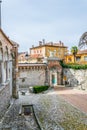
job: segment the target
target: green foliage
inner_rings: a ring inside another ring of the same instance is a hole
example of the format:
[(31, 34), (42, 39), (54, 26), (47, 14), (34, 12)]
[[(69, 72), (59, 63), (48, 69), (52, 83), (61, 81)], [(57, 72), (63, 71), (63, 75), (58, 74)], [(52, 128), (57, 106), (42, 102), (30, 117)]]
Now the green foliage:
[(33, 86), (34, 93), (39, 93), (44, 91), (48, 89), (50, 87), (48, 86)]
[(77, 46), (73, 46), (71, 49), (71, 53), (73, 54), (74, 58), (74, 64), (75, 62), (75, 58), (78, 51), (78, 50)]
[(70, 64), (66, 64), (61, 61), (60, 63), (63, 68), (70, 68), (78, 70), (81, 69), (87, 69), (87, 64), (83, 65), (81, 65), (74, 63)]
[(78, 50), (77, 46), (73, 46), (71, 49), (71, 53), (74, 55), (77, 54)]

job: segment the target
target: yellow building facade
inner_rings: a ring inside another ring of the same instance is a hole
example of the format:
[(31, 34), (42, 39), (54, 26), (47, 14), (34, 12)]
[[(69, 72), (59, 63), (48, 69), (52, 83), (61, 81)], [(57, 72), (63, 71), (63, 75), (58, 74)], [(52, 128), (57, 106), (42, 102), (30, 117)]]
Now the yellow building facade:
[(33, 57), (39, 58), (50, 57), (56, 57), (62, 60), (63, 58), (64, 60), (64, 57), (67, 53), (67, 46), (63, 46), (65, 45), (61, 42), (57, 43), (51, 43), (53, 42), (44, 44), (43, 43), (41, 44), (39, 44), (39, 46), (34, 47), (34, 45), (31, 49), (30, 47), (30, 56)]
[[(78, 51), (78, 53), (76, 55), (75, 59), (75, 63), (80, 64), (87, 64), (87, 50), (82, 50)], [(67, 62), (67, 64), (70, 63), (74, 63), (74, 56), (71, 54), (67, 54), (69, 55), (66, 55), (64, 60), (66, 64)]]

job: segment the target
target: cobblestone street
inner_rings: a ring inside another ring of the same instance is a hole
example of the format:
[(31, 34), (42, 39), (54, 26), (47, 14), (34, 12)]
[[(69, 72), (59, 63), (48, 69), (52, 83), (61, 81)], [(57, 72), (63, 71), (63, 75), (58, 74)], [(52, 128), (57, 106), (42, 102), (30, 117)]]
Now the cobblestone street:
[[(24, 116), (21, 116), (21, 119), (20, 116), (18, 114), (20, 105), (28, 105), (33, 104), (35, 113), (40, 125), (42, 129), (43, 130), (87, 130), (87, 114), (82, 112), (78, 109), (75, 107), (71, 105), (71, 102), (69, 103), (68, 104), (69, 100), (68, 100), (70, 96), (69, 97), (64, 95), (64, 94), (69, 95), (71, 91), (72, 93), (73, 94), (78, 95), (77, 92), (80, 94), (84, 95), (84, 100), (85, 98), (84, 92), (86, 95), (86, 92), (81, 91), (77, 90), (79, 91), (73, 89), (69, 90), (53, 90), (53, 89), (51, 90), (41, 94), (34, 94), (26, 93), (25, 95), (21, 95), (21, 93), (19, 93), (19, 99), (16, 100), (10, 109), (5, 116), (4, 120), (3, 121), (3, 126), (7, 126), (7, 125), (11, 126), (17, 130), (39, 130), (32, 114), (28, 119), (29, 122), (26, 122), (26, 120)], [(72, 102), (73, 105), (74, 105), (73, 102)], [(75, 97), (74, 100), (75, 102)], [(73, 99), (71, 100), (73, 101)], [(1, 128), (0, 130), (2, 130)], [(79, 100), (80, 102), (80, 99)]]
[(39, 130), (38, 126), (35, 120), (35, 118), (32, 112), (29, 116), (25, 116), (22, 114), (23, 115), (19, 115), (20, 108), (20, 104), (16, 104), (14, 103), (5, 115), (1, 128), (2, 128), (4, 129), (0, 129), (1, 130)]

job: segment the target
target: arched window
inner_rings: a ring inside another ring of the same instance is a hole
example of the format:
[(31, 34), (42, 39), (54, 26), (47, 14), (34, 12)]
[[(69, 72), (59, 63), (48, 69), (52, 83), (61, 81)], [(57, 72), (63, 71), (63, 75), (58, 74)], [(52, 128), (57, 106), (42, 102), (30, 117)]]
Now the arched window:
[(2, 70), (1, 61), (0, 64), (0, 85), (2, 82)]
[(6, 62), (8, 59), (8, 47), (6, 46), (5, 56)]
[(5, 64), (6, 76), (6, 82), (8, 78), (9, 73), (8, 75), (8, 68), (9, 70), (8, 65), (8, 59), (9, 61), (8, 57), (9, 59), (8, 54), (8, 47), (6, 45), (5, 52)]
[(2, 43), (0, 41), (0, 60), (1, 62), (3, 58), (3, 54)]
[(71, 62), (72, 60), (70, 56), (68, 59), (68, 62)]
[(2, 82), (2, 66), (3, 54), (2, 43), (0, 41), (0, 85)]
[(3, 50), (4, 49), (0, 48), (0, 61), (4, 60), (3, 59)]

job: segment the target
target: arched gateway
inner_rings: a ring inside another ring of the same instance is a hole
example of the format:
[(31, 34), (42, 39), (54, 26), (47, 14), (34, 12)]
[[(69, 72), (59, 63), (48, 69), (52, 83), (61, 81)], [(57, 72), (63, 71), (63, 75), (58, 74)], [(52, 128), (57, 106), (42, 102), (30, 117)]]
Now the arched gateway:
[(48, 58), (47, 68), (48, 74), (47, 72), (48, 80), (48, 84), (51, 86), (56, 86), (62, 84), (62, 68), (60, 64), (60, 62), (58, 58)]

